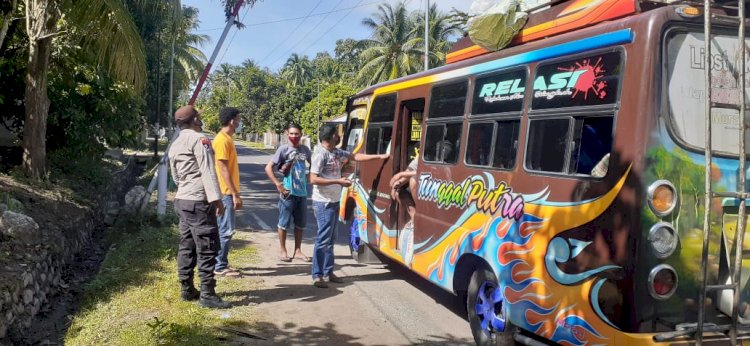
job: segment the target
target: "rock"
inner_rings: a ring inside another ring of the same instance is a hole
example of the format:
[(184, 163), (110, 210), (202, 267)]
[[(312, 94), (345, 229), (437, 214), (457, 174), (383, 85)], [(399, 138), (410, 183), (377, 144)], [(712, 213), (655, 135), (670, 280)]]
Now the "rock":
[(3, 323), (0, 323), (0, 339), (2, 339), (6, 336), (7, 332), (7, 325)]
[(30, 289), (26, 289), (23, 294), (23, 303), (27, 305), (31, 303), (33, 299), (33, 291)]
[(6, 211), (8, 210), (8, 206), (6, 204), (0, 203), (0, 214), (1, 214)]
[(143, 186), (137, 185), (127, 192), (124, 199), (125, 204), (124, 208), (126, 213), (133, 214), (137, 213), (140, 209), (141, 203), (146, 195), (146, 190)]
[(8, 211), (3, 212), (0, 218), (0, 232), (15, 239), (28, 244), (39, 244), (42, 238), (39, 226), (32, 218), (23, 214), (14, 212), (8, 210)]

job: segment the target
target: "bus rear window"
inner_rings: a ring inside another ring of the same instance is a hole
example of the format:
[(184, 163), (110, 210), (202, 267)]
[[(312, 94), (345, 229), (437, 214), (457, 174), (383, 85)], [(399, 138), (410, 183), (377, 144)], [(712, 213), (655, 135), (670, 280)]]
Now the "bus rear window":
[[(705, 150), (705, 106), (706, 92), (704, 72), (705, 62), (704, 33), (682, 31), (668, 36), (666, 52), (666, 68), (668, 107), (673, 133), (684, 143), (699, 150)], [(741, 92), (738, 87), (738, 63), (737, 38), (727, 35), (716, 35), (713, 40), (712, 63), (711, 97), (714, 102), (739, 105)], [(729, 155), (737, 155), (739, 151), (739, 111), (735, 109), (715, 108), (711, 112), (712, 126), (712, 150)], [(746, 143), (750, 144), (750, 134), (746, 133)], [(746, 93), (745, 97), (750, 97), (750, 93)]]

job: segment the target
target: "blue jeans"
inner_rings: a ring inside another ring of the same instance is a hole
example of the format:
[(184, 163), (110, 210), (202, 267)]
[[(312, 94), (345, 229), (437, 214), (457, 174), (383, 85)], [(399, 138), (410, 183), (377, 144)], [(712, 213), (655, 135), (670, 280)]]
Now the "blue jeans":
[(217, 217), (219, 231), (220, 243), (220, 248), (217, 253), (216, 260), (215, 270), (222, 270), (228, 268), (228, 255), (230, 247), (230, 241), (234, 233), (235, 219), (235, 212), (233, 203), (233, 199), (231, 195), (226, 195), (221, 200), (225, 209), (224, 214)]
[(289, 194), (285, 197), (280, 195), (278, 206), (279, 210), (279, 219), (277, 227), (282, 230), (288, 230), (291, 226), (290, 222), (293, 217), (294, 221), (296, 228), (301, 230), (305, 228), (306, 224), (307, 200), (307, 196), (297, 196)]
[(336, 219), (339, 209), (339, 202), (330, 203), (326, 202), (313, 201), (313, 210), (317, 220), (318, 230), (313, 251), (312, 274), (313, 279), (330, 276), (333, 272), (334, 264), (334, 248), (336, 225)]

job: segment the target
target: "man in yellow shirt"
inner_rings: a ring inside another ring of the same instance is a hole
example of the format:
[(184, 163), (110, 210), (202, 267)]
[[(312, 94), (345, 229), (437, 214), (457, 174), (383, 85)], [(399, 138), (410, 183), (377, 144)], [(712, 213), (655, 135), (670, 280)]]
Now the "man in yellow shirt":
[(216, 160), (216, 169), (222, 197), (222, 202), (225, 208), (224, 214), (218, 217), (218, 222), (220, 237), (220, 248), (217, 254), (214, 273), (221, 276), (238, 277), (240, 273), (229, 266), (228, 257), (230, 246), (230, 241), (234, 233), (235, 225), (235, 212), (242, 207), (242, 201), (239, 193), (240, 189), (239, 170), (236, 150), (232, 136), (243, 128), (239, 109), (231, 107), (220, 109), (219, 118), (222, 128), (213, 141), (213, 148)]

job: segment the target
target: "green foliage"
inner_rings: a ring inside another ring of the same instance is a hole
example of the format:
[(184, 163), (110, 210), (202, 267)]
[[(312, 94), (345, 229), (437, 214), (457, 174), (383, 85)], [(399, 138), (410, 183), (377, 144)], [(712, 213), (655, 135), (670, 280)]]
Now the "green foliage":
[(320, 113), (323, 122), (339, 116), (345, 111), (346, 99), (356, 92), (352, 87), (344, 83), (336, 83), (327, 86), (321, 90), (320, 97), (320, 103), (318, 106), (318, 99), (316, 98), (306, 103), (302, 109), (300, 118), (304, 133), (308, 134), (313, 138), (317, 137), (318, 128), (321, 124), (318, 119)]

